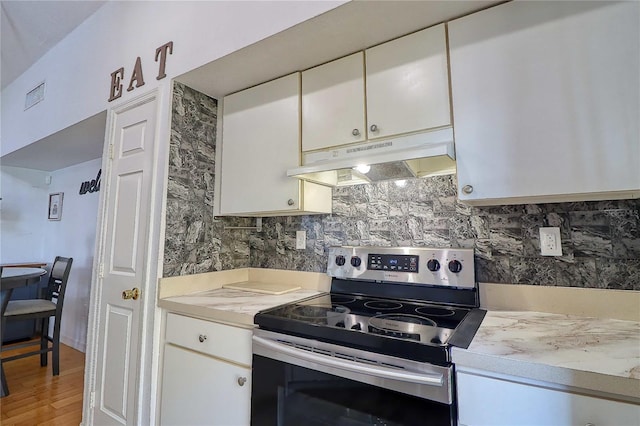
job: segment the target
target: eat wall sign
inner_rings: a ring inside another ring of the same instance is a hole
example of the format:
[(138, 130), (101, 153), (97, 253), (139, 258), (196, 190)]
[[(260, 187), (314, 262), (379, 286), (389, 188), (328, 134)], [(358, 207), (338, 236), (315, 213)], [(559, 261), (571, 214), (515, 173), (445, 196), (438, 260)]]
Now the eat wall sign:
[[(157, 48), (155, 52), (155, 62), (159, 62), (158, 74), (155, 79), (160, 80), (166, 77), (166, 72), (165, 74), (167, 55), (172, 54), (173, 48), (173, 41), (171, 41)], [(125, 78), (125, 70), (123, 66), (117, 70), (111, 73), (110, 96), (108, 100), (110, 102), (121, 97), (123, 92), (123, 85), (122, 83)], [(144, 79), (142, 66), (140, 57), (137, 57), (131, 77), (129, 79), (129, 84), (127, 88), (129, 92), (145, 84)]]

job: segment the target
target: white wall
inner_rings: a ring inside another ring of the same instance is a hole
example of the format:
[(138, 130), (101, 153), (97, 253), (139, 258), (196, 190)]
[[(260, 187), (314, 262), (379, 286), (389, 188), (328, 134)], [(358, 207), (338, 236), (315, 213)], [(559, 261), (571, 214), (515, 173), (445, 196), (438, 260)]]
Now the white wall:
[[(56, 255), (74, 258), (67, 287), (61, 327), (61, 341), (66, 344), (84, 352), (86, 347), (89, 301), (92, 269), (94, 257), (99, 198), (99, 192), (89, 193), (79, 196), (81, 182), (94, 179), (101, 166), (101, 158), (49, 173), (35, 170), (11, 167), (2, 167), (0, 171), (1, 204), (0, 217), (0, 263), (26, 262), (35, 261), (52, 263)], [(48, 221), (48, 194), (56, 192), (64, 192), (61, 221)], [(51, 183), (46, 185), (45, 180), (47, 176), (51, 176)]]
[(73, 263), (66, 291), (61, 328), (61, 342), (84, 352), (86, 348), (88, 316), (93, 263), (95, 250), (97, 215), (98, 217), (99, 192), (79, 194), (81, 182), (94, 180), (101, 167), (101, 158), (59, 170), (51, 173), (51, 182), (48, 192), (64, 192), (62, 216), (60, 221), (47, 221), (43, 230), (43, 255), (51, 262), (56, 256), (73, 257)]
[(41, 262), (50, 262), (45, 258), (42, 248), (42, 242), (44, 227), (47, 222), (48, 197), (49, 189), (45, 182), (48, 172), (39, 171), (21, 168), (1, 166), (0, 171), (0, 222), (0, 263)]
[[(249, 1), (208, 1), (126, 2), (112, 1), (107, 3), (24, 73), (2, 91), (0, 155), (7, 154), (70, 126), (97, 113), (168, 82), (175, 77), (340, 5), (345, 1), (303, 1), (299, 2)], [(169, 41), (174, 41), (173, 55), (168, 56), (165, 79), (157, 81), (158, 65), (155, 61), (155, 49)], [(110, 74), (121, 67), (125, 68), (124, 90), (121, 98), (109, 104)], [(25, 94), (43, 81), (46, 81), (45, 100), (24, 112)], [(137, 56), (141, 56), (145, 85), (130, 92), (126, 90)]]

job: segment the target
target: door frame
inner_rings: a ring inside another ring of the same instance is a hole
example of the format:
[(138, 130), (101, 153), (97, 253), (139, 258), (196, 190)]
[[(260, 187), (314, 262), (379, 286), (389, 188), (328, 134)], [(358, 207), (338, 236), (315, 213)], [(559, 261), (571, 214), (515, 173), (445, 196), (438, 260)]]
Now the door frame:
[(146, 279), (141, 290), (143, 294), (140, 318), (140, 360), (139, 373), (136, 400), (137, 410), (133, 419), (134, 424), (143, 425), (156, 424), (158, 376), (160, 361), (160, 310), (157, 305), (157, 283), (162, 274), (164, 247), (164, 236), (169, 144), (171, 120), (171, 107), (173, 82), (171, 80), (143, 94), (114, 106), (108, 110), (102, 160), (103, 180), (103, 189), (100, 193), (92, 275), (87, 336), (87, 347), (85, 365), (82, 425), (87, 426), (94, 424), (95, 394), (97, 379), (97, 362), (99, 342), (99, 322), (102, 305), (102, 293), (103, 279), (100, 275), (100, 266), (103, 262), (106, 241), (107, 199), (111, 189), (109, 185), (112, 172), (110, 156), (110, 147), (115, 136), (116, 115), (156, 99), (156, 131), (152, 172), (150, 217), (148, 237), (145, 243), (147, 252), (145, 270)]

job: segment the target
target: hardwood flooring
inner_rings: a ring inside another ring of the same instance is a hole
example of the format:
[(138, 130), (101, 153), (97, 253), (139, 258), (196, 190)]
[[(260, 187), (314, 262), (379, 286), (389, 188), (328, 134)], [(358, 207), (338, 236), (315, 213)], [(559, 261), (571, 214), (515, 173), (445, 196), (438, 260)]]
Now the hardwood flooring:
[[(40, 356), (33, 356), (5, 363), (5, 372), (10, 394), (4, 398), (0, 398), (0, 426), (33, 426), (38, 425), (55, 426), (77, 426), (81, 423), (84, 379), (84, 354), (68, 346), (61, 345), (60, 356), (60, 373), (57, 377), (52, 376), (51, 353), (49, 353), (49, 362), (47, 367), (40, 367)], [(26, 348), (3, 352), (4, 357), (30, 350)]]

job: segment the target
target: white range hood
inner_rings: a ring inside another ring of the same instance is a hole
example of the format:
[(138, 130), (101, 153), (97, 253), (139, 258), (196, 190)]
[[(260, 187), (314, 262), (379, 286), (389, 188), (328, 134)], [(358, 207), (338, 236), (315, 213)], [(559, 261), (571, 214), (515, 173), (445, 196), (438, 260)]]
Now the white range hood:
[(409, 178), (451, 174), (456, 173), (456, 168), (452, 126), (447, 128), (387, 139), (366, 142), (325, 150), (303, 153), (303, 166), (288, 170), (286, 175), (328, 186), (342, 186), (390, 180), (401, 180)]

